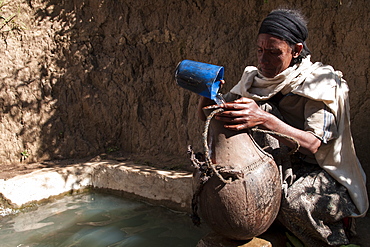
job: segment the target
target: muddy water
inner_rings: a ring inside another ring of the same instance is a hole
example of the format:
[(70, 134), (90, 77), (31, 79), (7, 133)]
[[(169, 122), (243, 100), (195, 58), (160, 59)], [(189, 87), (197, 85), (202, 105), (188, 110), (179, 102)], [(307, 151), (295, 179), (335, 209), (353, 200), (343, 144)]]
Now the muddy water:
[(116, 246), (134, 247), (149, 246), (153, 247), (174, 246), (194, 246), (207, 233), (207, 229), (194, 227), (188, 215), (140, 202), (121, 198), (110, 195), (95, 193), (87, 193), (78, 195), (68, 196), (53, 202), (39, 206), (36, 210), (5, 216), (0, 219), (0, 245), (4, 247), (39, 246), (81, 246), (85, 247)]

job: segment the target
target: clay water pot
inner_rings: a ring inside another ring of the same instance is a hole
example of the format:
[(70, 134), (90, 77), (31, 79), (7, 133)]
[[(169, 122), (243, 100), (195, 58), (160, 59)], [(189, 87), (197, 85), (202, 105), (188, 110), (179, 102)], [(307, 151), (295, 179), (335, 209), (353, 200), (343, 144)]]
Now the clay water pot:
[[(217, 233), (234, 240), (248, 240), (263, 233), (268, 229), (275, 219), (279, 210), (281, 199), (281, 180), (278, 168), (271, 156), (265, 152), (257, 145), (248, 131), (233, 131), (223, 128), (224, 123), (212, 118), (209, 126), (208, 141), (210, 148), (209, 152), (213, 165), (217, 167), (220, 175), (225, 179), (231, 179), (231, 182), (225, 183), (217, 176), (213, 175), (204, 185), (199, 195), (199, 206), (200, 216), (209, 227)], [(215, 105), (203, 109), (207, 115), (215, 109)]]

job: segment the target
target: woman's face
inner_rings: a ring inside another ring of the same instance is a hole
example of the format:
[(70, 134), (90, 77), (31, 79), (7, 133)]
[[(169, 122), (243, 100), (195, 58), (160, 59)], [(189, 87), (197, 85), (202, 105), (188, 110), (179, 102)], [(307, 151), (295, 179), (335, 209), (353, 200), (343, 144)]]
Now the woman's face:
[(269, 34), (258, 34), (257, 45), (258, 49), (257, 53), (258, 63), (258, 67), (261, 71), (263, 76), (270, 78), (274, 77), (289, 67), (291, 63), (293, 56), (293, 51), (286, 41), (284, 41), (276, 37)]

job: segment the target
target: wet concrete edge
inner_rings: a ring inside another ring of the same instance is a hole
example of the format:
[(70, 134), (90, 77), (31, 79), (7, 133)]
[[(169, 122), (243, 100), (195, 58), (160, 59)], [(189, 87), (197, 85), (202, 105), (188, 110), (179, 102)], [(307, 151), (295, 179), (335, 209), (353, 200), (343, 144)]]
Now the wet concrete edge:
[(74, 164), (64, 167), (45, 168), (8, 179), (0, 179), (0, 192), (2, 202), (15, 209), (25, 207), (30, 204), (60, 195), (64, 193), (82, 190), (86, 188), (91, 188), (99, 190), (109, 191), (116, 194), (120, 193), (147, 201), (154, 204), (164, 206), (176, 210), (190, 213), (192, 193), (192, 176), (190, 172), (182, 171), (169, 171), (157, 169), (153, 167), (138, 165), (132, 162), (120, 162), (112, 160), (112, 161), (89, 162), (78, 164)]

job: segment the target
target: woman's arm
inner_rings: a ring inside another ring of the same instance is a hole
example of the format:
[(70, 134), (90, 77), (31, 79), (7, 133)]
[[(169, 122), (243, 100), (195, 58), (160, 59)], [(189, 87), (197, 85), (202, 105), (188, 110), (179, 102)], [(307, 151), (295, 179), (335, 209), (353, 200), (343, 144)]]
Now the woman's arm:
[[(289, 136), (299, 142), (300, 146), (299, 151), (304, 154), (312, 154), (316, 153), (321, 144), (321, 140), (311, 133), (292, 127), (273, 115), (260, 109), (254, 100), (247, 98), (242, 98), (232, 103), (228, 103), (223, 107), (225, 111), (217, 114), (215, 118), (220, 121), (226, 122), (225, 123), (224, 127), (233, 130), (240, 130), (253, 127), (258, 126), (262, 129), (265, 129)], [(291, 140), (279, 136), (275, 136), (279, 141), (292, 148), (294, 148), (296, 144)]]

